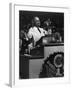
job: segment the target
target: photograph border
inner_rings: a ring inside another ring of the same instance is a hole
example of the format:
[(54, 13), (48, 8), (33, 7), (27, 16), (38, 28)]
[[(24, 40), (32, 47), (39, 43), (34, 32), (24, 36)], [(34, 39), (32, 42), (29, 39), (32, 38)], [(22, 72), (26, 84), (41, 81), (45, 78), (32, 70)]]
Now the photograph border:
[[(54, 79), (53, 77), (52, 80), (50, 78), (46, 79), (48, 78), (42, 79), (33, 79), (29, 80), (31, 79), (27, 80), (19, 80), (18, 75), (19, 75), (18, 73), (19, 67), (17, 67), (17, 65), (19, 66), (19, 63), (16, 62), (18, 62), (17, 58), (19, 58), (18, 55), (20, 55), (16, 52), (19, 50), (17, 50), (19, 45), (17, 45), (18, 44), (17, 40), (19, 39), (18, 34), (18, 32), (16, 30), (17, 27), (15, 26), (17, 22), (16, 20), (19, 18), (15, 16), (17, 11), (17, 15), (19, 15), (18, 12), (19, 8), (21, 9), (25, 9), (23, 8), (24, 6), (26, 11), (27, 6), (30, 11), (29, 7), (30, 8), (31, 8), (32, 11), (34, 7), (35, 9), (40, 8), (42, 10), (44, 8), (52, 10), (52, 9), (56, 10), (55, 12), (59, 10), (59, 8), (62, 13), (62, 9), (64, 13), (66, 13), (66, 15), (64, 14), (64, 18), (66, 16), (66, 18), (64, 20), (64, 26), (65, 24), (64, 33), (65, 31), (64, 36), (65, 43), (64, 41), (65, 49), (64, 47), (65, 51), (64, 49), (65, 53), (65, 60), (69, 59), (70, 55), (69, 57), (69, 49), (70, 51), (69, 46), (69, 37), (68, 33), (69, 29), (68, 31), (69, 27), (69, 8), (67, 7), (54, 7), (42, 6), (32, 5), (28, 5), (18, 4), (10, 3), (9, 8), (10, 8), (9, 10), (10, 16), (9, 14), (10, 25), (9, 27), (10, 31), (9, 33), (10, 37), (9, 35), (10, 39), (10, 43), (9, 41), (10, 45), (10, 59), (9, 66), (10, 64), (9, 77), (10, 75), (9, 79), (9, 83), (11, 87), (16, 86), (20, 86), (29, 85), (29, 86), (33, 84), (34, 85), (43, 84), (41, 85), (46, 84), (50, 83), (48, 84), (65, 83), (63, 84), (71, 82), (70, 81), (70, 65), (69, 61), (65, 62), (66, 66), (67, 65), (67, 69), (65, 66), (65, 69), (67, 72), (66, 78), (64, 79), (58, 78), (60, 79), (55, 80), (56, 78)], [(16, 44), (17, 46), (17, 47), (16, 49)], [(17, 30), (19, 31), (18, 28)], [(32, 82), (34, 83), (29, 83)], [(16, 7), (17, 5), (17, 9)], [(68, 65), (66, 64), (68, 63)]]

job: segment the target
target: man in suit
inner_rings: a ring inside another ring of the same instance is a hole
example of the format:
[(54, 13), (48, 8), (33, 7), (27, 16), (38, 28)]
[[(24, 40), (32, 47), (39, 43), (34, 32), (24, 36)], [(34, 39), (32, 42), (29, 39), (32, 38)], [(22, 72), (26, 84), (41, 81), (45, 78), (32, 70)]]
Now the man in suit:
[(28, 38), (31, 39), (32, 37), (33, 43), (32, 41), (29, 45), (30, 49), (37, 45), (37, 43), (38, 45), (41, 40), (41, 38), (47, 34), (47, 31), (40, 27), (41, 23), (40, 22), (39, 16), (38, 18), (37, 16), (33, 18), (32, 22), (32, 26), (29, 30), (28, 34)]

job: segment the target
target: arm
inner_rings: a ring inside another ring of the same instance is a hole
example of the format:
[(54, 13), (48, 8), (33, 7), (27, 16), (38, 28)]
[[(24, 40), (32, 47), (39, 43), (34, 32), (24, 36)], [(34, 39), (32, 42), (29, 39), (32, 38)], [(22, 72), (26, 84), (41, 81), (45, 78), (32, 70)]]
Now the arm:
[(32, 29), (30, 27), (28, 34), (28, 36), (30, 43), (28, 46), (28, 49), (30, 55), (30, 50), (33, 49), (34, 44), (33, 46), (33, 40)]
[(44, 34), (47, 35), (48, 35), (48, 32), (47, 31), (43, 29)]

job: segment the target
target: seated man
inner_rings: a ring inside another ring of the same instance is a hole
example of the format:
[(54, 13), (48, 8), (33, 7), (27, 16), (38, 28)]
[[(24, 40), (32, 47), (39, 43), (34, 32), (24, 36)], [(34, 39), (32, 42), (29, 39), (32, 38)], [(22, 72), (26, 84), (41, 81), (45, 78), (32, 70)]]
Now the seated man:
[(31, 49), (36, 46), (38, 42), (39, 42), (41, 38), (47, 34), (47, 30), (46, 32), (43, 28), (40, 28), (40, 19), (38, 17), (34, 17), (32, 21), (32, 26), (29, 30), (28, 34), (28, 38), (31, 39), (32, 37), (33, 42), (29, 44), (29, 48)]
[(43, 27), (48, 33), (48, 35), (51, 35), (52, 33), (52, 26), (51, 25), (52, 21), (51, 23), (50, 17), (48, 20), (44, 21)]

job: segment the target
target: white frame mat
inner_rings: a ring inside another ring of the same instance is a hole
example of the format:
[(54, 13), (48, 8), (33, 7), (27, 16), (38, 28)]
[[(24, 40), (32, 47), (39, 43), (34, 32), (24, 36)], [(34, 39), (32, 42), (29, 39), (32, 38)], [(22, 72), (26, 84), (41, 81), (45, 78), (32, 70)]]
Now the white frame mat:
[[(9, 21), (10, 19), (10, 25), (9, 23), (10, 31), (10, 69), (9, 73), (10, 73), (9, 83), (11, 87), (14, 86), (26, 86), (30, 85), (28, 86), (33, 85), (33, 86), (38, 85), (42, 85), (55, 84), (60, 83), (58, 84), (62, 83), (61, 84), (69, 83), (70, 79), (70, 71), (69, 73), (70, 69), (69, 56), (69, 42), (70, 44), (69, 37), (69, 30), (70, 32), (69, 25), (69, 8), (65, 7), (59, 7), (61, 8), (57, 7), (59, 8), (55, 7), (41, 6), (40, 6), (22, 5), (24, 4), (11, 4), (9, 5), (10, 7), (9, 6), (10, 11), (9, 9), (10, 16)], [(39, 11), (54, 12), (64, 12), (64, 55), (65, 53), (64, 59), (65, 61), (64, 66), (65, 64), (64, 71), (65, 69), (64, 74), (65, 75), (64, 78), (53, 78), (37, 79), (28, 79), (26, 80), (22, 79), (24, 80), (19, 80), (19, 10), (24, 10)]]

